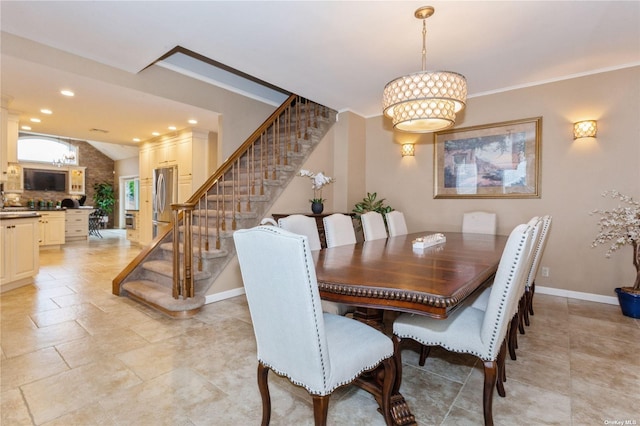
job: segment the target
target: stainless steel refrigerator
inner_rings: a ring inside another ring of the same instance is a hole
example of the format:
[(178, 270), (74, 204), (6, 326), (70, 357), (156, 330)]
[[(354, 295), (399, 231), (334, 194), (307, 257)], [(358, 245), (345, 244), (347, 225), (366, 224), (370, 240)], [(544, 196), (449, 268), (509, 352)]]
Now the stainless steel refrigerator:
[(152, 201), (153, 199), (153, 215), (152, 219), (153, 229), (152, 234), (154, 239), (166, 227), (171, 226), (172, 216), (171, 204), (177, 202), (177, 172), (176, 167), (168, 167), (154, 169), (153, 192)]

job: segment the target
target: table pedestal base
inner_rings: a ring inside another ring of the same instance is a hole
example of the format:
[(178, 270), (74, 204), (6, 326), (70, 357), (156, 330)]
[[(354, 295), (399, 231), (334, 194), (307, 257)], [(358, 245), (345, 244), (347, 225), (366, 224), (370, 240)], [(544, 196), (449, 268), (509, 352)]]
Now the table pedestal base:
[[(382, 413), (382, 384), (384, 376), (384, 367), (378, 367), (377, 369), (363, 374), (353, 382), (355, 385), (372, 394), (379, 406), (378, 411)], [(408, 426), (417, 425), (414, 415), (410, 411), (409, 407), (404, 398), (397, 390), (391, 397), (391, 406), (390, 408), (394, 426)]]
[(356, 310), (353, 315), (353, 318), (368, 325), (381, 331), (383, 331), (383, 315), (384, 311), (381, 309), (374, 308), (356, 307)]

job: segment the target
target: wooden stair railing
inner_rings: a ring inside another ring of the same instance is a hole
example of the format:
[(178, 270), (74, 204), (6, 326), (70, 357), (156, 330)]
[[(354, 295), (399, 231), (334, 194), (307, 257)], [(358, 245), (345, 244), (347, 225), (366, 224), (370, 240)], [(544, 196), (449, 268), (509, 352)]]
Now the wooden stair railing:
[[(265, 196), (265, 181), (276, 181), (278, 177), (278, 170), (288, 165), (288, 155), (300, 151), (299, 139), (309, 139), (307, 129), (318, 127), (318, 116), (328, 117), (329, 112), (328, 108), (292, 94), (279, 108), (274, 111), (186, 202), (171, 205), (174, 215), (173, 226), (157, 236), (151, 244), (146, 248), (113, 280), (112, 294), (120, 295), (120, 286), (137, 265), (144, 261), (156, 247), (169, 233), (173, 233), (173, 285), (172, 294), (174, 298), (188, 298), (194, 296), (193, 271), (193, 244), (198, 255), (197, 270), (202, 271), (202, 250), (207, 251), (213, 245), (210, 241), (210, 231), (215, 230), (215, 248), (220, 250), (220, 233), (227, 230), (227, 215), (231, 220), (231, 230), (235, 230), (237, 226), (236, 218), (242, 211), (242, 200), (246, 197), (244, 211), (251, 212), (251, 196)], [(198, 231), (195, 241), (193, 237), (194, 228)], [(194, 227), (194, 217), (198, 219)]]

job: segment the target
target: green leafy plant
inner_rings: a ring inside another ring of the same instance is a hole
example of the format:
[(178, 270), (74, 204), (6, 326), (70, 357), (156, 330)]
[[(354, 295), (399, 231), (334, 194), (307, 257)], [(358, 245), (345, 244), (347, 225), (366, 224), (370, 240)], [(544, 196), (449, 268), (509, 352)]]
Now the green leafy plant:
[(101, 183), (97, 183), (93, 185), (94, 193), (93, 199), (96, 207), (100, 210), (106, 215), (112, 213), (115, 202), (115, 195), (113, 185), (106, 182)]
[(385, 198), (377, 199), (377, 193), (375, 192), (373, 193), (367, 193), (367, 196), (360, 202), (356, 203), (354, 209), (351, 211), (356, 214), (356, 218), (360, 219), (361, 215), (370, 211), (374, 211), (380, 213), (385, 219), (385, 225), (386, 223), (386, 219), (385, 214), (394, 210), (393, 208), (385, 204)]

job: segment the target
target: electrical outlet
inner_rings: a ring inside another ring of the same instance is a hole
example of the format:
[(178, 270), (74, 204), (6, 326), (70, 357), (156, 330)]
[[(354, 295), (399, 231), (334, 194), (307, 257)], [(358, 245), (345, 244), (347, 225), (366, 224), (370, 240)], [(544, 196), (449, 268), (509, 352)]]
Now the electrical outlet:
[(541, 273), (542, 277), (549, 277), (550, 273), (550, 268), (548, 267), (542, 267), (541, 269)]

